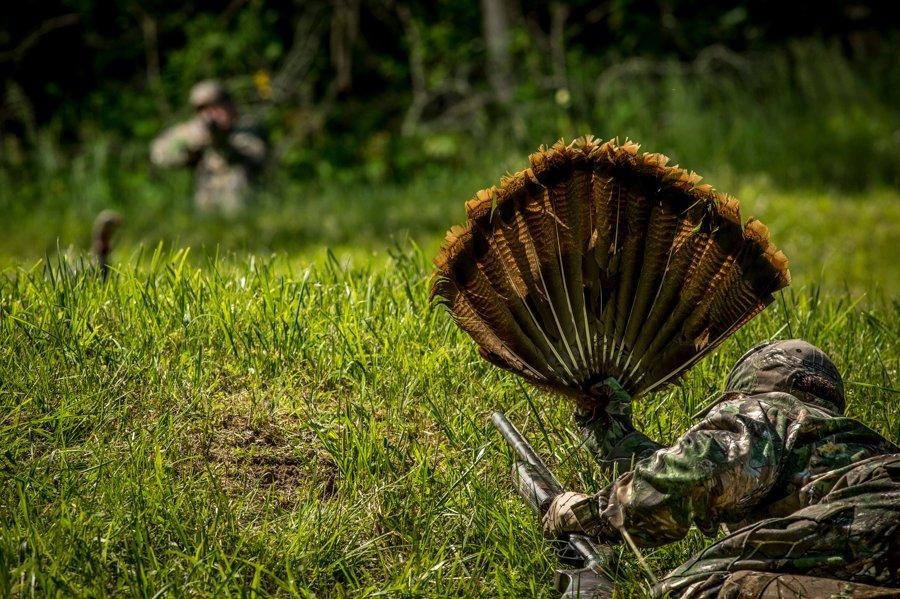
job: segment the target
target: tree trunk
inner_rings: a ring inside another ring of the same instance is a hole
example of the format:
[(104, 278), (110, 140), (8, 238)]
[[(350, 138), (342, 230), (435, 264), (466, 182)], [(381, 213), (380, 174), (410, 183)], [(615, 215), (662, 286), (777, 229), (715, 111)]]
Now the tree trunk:
[(336, 72), (336, 84), (339, 92), (345, 92), (350, 90), (352, 82), (352, 66), (353, 50), (359, 31), (359, 14), (360, 4), (359, 0), (337, 0), (334, 4), (334, 11), (332, 15), (330, 45), (332, 63)]
[(511, 73), (511, 60), (509, 48), (510, 36), (509, 17), (505, 0), (481, 0), (483, 32), (487, 53), (487, 76), (496, 100), (504, 104), (509, 103), (512, 98)]
[(569, 7), (561, 2), (554, 2), (551, 6), (551, 24), (549, 37), (552, 72), (554, 86), (558, 89), (568, 88), (568, 81), (566, 61), (565, 34), (565, 27), (569, 14)]

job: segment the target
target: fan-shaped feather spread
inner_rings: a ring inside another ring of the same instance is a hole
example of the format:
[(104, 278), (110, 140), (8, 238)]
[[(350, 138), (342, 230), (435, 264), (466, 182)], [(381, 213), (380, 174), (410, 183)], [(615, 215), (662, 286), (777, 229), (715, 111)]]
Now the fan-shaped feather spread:
[(790, 283), (786, 256), (770, 242), (766, 225), (752, 219), (741, 227), (738, 201), (701, 184), (699, 175), (668, 165), (666, 156), (640, 152), (637, 143), (612, 140), (603, 144), (588, 136), (566, 145), (561, 141), (530, 156), (531, 167), (502, 180), (500, 186), (480, 191), (466, 204), (467, 224), (451, 228), (438, 258), (431, 296), (445, 303), (456, 322), (476, 341), (483, 358), (540, 386), (562, 393), (589, 409), (604, 401), (603, 380), (614, 376), (634, 397), (674, 380), (771, 302), (773, 293)]

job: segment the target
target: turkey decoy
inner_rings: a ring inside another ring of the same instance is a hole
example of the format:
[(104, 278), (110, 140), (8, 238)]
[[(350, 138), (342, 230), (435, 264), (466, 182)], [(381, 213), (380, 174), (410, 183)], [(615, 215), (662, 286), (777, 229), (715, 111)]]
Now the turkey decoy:
[(768, 305), (776, 292), (791, 282), (785, 255), (770, 242), (766, 225), (752, 218), (742, 227), (737, 200), (702, 184), (697, 174), (668, 165), (665, 155), (639, 152), (637, 143), (599, 142), (590, 136), (566, 145), (561, 141), (530, 156), (531, 167), (501, 180), (501, 185), (480, 191), (466, 204), (467, 224), (451, 228), (437, 258), (431, 296), (446, 305), (455, 321), (476, 341), (481, 357), (544, 388), (561, 393), (586, 410), (606, 404), (609, 386), (601, 383), (613, 376), (632, 397), (644, 394), (674, 380)]
[(123, 219), (119, 213), (112, 210), (102, 210), (95, 219), (93, 226), (92, 237), (92, 252), (95, 256), (97, 267), (104, 282), (108, 276), (108, 269), (109, 257), (111, 250), (111, 241), (114, 234), (122, 225)]

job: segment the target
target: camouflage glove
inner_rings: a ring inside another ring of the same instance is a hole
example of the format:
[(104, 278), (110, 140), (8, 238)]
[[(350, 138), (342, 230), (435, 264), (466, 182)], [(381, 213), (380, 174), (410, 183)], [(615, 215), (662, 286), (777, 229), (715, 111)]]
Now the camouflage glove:
[(602, 528), (603, 520), (599, 513), (599, 503), (596, 497), (576, 492), (565, 492), (556, 496), (542, 519), (542, 527), (545, 538), (556, 538), (567, 533), (582, 533), (594, 536), (599, 533)]
[(576, 418), (584, 423), (596, 420), (615, 420), (626, 428), (633, 430), (631, 422), (633, 412), (632, 407), (632, 398), (614, 377), (609, 377), (593, 387), (610, 399), (603, 409), (596, 408), (593, 413), (585, 412), (576, 412)]
[(597, 384), (598, 391), (610, 399), (606, 405), (591, 412), (576, 412), (575, 421), (586, 441), (586, 445), (596, 459), (605, 474), (612, 476), (630, 469), (633, 463), (650, 455), (662, 446), (635, 429), (632, 420), (632, 399), (615, 378), (610, 377)]
[(610, 416), (618, 420), (631, 424), (633, 412), (632, 407), (632, 398), (614, 377), (609, 377), (600, 384), (604, 385), (610, 394), (610, 400), (606, 407), (606, 413)]

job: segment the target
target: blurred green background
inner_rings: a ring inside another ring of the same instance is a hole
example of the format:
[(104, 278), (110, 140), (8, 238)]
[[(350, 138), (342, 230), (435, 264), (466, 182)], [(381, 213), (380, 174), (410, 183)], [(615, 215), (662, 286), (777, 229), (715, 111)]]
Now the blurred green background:
[[(590, 133), (602, 138), (631, 138), (706, 176), (706, 181), (743, 199), (746, 213), (766, 220), (791, 258), (798, 281), (897, 291), (898, 195), (900, 180), (900, 67), (896, 59), (900, 37), (888, 3), (832, 2), (563, 1), (475, 0), (431, 2), (344, 0), (329, 2), (240, 0), (194, 3), (55, 0), (1, 18), (0, 37), (0, 264), (15, 264), (87, 245), (91, 219), (103, 207), (123, 211), (128, 223), (120, 238), (127, 249), (159, 242), (224, 250), (320, 255), (325, 247), (368, 256), (409, 235), (432, 250), (449, 224), (462, 218), (461, 205), (474, 191), (525, 165), (525, 156), (540, 144)], [(234, 222), (198, 217), (191, 206), (190, 172), (157, 172), (148, 165), (148, 142), (165, 126), (191, 115), (185, 96), (196, 80), (218, 76), (232, 87), (245, 113), (266, 126), (275, 153), (254, 209)]]

